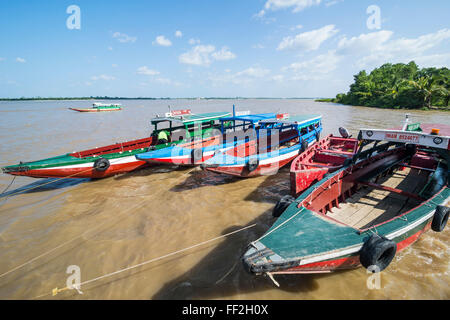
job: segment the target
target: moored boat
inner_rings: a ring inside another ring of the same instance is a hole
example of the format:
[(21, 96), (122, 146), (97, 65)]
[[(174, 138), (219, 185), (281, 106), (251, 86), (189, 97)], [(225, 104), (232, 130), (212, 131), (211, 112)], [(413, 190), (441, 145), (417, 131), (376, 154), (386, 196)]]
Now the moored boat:
[[(188, 110), (175, 110), (164, 115), (152, 119), (151, 123), (154, 127), (151, 137), (109, 145), (102, 147), (72, 153), (36, 161), (24, 162), (18, 164), (3, 167), (2, 171), (7, 174), (40, 178), (56, 177), (61, 178), (102, 178), (131, 171), (148, 166), (147, 162), (136, 159), (135, 155), (152, 150), (160, 150), (174, 144), (185, 143), (196, 137), (207, 137), (211, 136), (211, 130), (219, 126), (219, 119), (230, 115), (230, 112), (218, 112), (198, 114), (193, 114)], [(158, 136), (161, 131), (165, 132), (171, 142), (159, 140)], [(195, 122), (203, 126), (200, 130), (195, 130), (191, 125)]]
[(260, 121), (259, 126), (256, 130), (255, 139), (250, 140), (231, 148), (216, 154), (216, 155), (203, 163), (202, 168), (213, 172), (243, 177), (250, 177), (262, 175), (270, 175), (276, 173), (281, 168), (289, 163), (296, 157), (307, 149), (310, 143), (316, 142), (319, 138), (322, 130), (321, 115), (306, 115), (289, 117), (286, 113), (277, 119), (271, 119)]
[(257, 127), (261, 121), (268, 119), (276, 118), (276, 113), (266, 113), (262, 114), (246, 114), (229, 117), (220, 118), (220, 130), (216, 128), (215, 133), (208, 137), (203, 139), (196, 139), (190, 142), (172, 146), (163, 150), (150, 150), (147, 152), (136, 155), (136, 158), (151, 163), (170, 164), (187, 166), (200, 165), (219, 152), (230, 149), (244, 142), (244, 135), (248, 130)]
[(122, 105), (120, 104), (108, 104), (98, 103), (94, 103), (92, 107), (93, 108), (73, 108), (71, 107), (68, 109), (80, 112), (93, 112), (112, 111), (118, 111), (122, 110)]
[(292, 161), (290, 169), (290, 177), (291, 195), (296, 197), (313, 183), (322, 179), (325, 174), (336, 170), (342, 168), (347, 159), (351, 159), (357, 151), (358, 147), (358, 140), (347, 136), (346, 138), (329, 135), (311, 146)]
[[(306, 190), (296, 199), (292, 201), (270, 229), (258, 239), (252, 242), (243, 257), (244, 267), (253, 274), (292, 274), (326, 272), (363, 266), (373, 272), (383, 271), (390, 264), (397, 252), (404, 249), (418, 239), (421, 234), (429, 229), (439, 232), (443, 230), (448, 220), (450, 209), (446, 206), (450, 200), (450, 189), (448, 184), (450, 139), (450, 132), (441, 131), (439, 135), (420, 132), (411, 132), (400, 130), (387, 130), (361, 129), (359, 137), (362, 143), (351, 164), (329, 174)], [(364, 151), (364, 147), (372, 143), (372, 147)]]

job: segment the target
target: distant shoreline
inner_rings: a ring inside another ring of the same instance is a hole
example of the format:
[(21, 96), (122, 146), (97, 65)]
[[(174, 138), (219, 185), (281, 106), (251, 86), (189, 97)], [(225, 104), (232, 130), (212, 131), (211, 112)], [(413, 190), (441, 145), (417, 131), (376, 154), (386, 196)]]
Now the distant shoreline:
[(277, 97), (190, 97), (180, 98), (158, 97), (160, 98), (152, 97), (115, 97), (100, 96), (96, 97), (61, 97), (55, 98), (49, 97), (45, 98), (41, 97), (19, 98), (0, 98), (0, 101), (52, 101), (65, 100), (69, 101), (80, 100), (245, 100), (249, 99), (272, 100), (278, 99), (289, 100), (311, 100), (318, 99), (315, 97), (291, 97), (287, 98)]
[(433, 106), (429, 108), (417, 108), (397, 107), (386, 107), (372, 106), (356, 105), (344, 104), (340, 102), (337, 102), (335, 98), (323, 98), (321, 99), (316, 99), (313, 101), (318, 102), (335, 103), (337, 104), (353, 106), (360, 107), (364, 107), (380, 109), (393, 110), (409, 110), (430, 111), (450, 111), (450, 108), (448, 108)]

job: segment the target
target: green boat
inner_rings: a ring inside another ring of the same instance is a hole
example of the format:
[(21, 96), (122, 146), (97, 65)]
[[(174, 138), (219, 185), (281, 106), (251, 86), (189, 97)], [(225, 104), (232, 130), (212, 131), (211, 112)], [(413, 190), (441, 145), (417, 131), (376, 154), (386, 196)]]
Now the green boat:
[(93, 108), (70, 108), (68, 109), (80, 112), (93, 112), (112, 111), (118, 111), (122, 110), (122, 105), (120, 104), (108, 104), (98, 103), (94, 103), (92, 107)]
[[(98, 148), (81, 151), (36, 161), (26, 162), (3, 167), (2, 171), (7, 174), (40, 178), (103, 178), (149, 166), (147, 162), (136, 159), (135, 155), (152, 150), (157, 150), (181, 143), (190, 141), (195, 138), (203, 139), (212, 135), (214, 129), (220, 130), (220, 118), (230, 116), (230, 112), (216, 112), (197, 114), (192, 114), (189, 109), (172, 111), (162, 116), (157, 116), (151, 120), (151, 124), (154, 128), (151, 136), (146, 138), (114, 144)], [(158, 139), (162, 131), (168, 140)]]
[(328, 272), (362, 266), (373, 272), (379, 272), (388, 267), (397, 252), (404, 249), (416, 241), (422, 233), (430, 229), (436, 232), (441, 232), (448, 221), (450, 210), (447, 206), (450, 200), (449, 175), (450, 143), (450, 127), (445, 125), (423, 125), (420, 130), (415, 126), (394, 130), (362, 129), (358, 137), (361, 143), (358, 151), (350, 161), (342, 168), (325, 176), (302, 193), (298, 198), (287, 201), (285, 209), (270, 229), (262, 236), (251, 243), (243, 258), (245, 269), (254, 274), (267, 274), (273, 280), (273, 274), (295, 274)]

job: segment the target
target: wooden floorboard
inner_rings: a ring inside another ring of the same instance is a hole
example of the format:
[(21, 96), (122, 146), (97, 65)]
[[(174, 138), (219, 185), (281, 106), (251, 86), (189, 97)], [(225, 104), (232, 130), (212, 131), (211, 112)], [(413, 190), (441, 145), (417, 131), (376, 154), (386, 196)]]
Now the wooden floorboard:
[[(356, 228), (366, 228), (370, 226), (378, 224), (393, 218), (400, 213), (409, 210), (417, 205), (418, 201), (393, 192), (366, 187), (362, 187), (354, 194), (350, 198), (346, 199), (346, 203), (341, 203), (339, 208), (334, 208), (327, 214), (331, 217), (346, 224)], [(387, 187), (396, 188), (412, 193), (418, 193), (425, 184), (428, 176), (428, 172), (415, 170), (415, 169), (406, 168), (405, 170), (396, 172), (394, 174), (378, 179), (377, 183)]]

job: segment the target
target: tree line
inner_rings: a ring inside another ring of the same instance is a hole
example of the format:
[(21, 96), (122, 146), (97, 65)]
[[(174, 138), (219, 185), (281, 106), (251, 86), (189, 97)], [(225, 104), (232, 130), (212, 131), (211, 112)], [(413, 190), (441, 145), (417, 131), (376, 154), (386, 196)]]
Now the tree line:
[(395, 64), (387, 63), (369, 73), (368, 75), (364, 69), (354, 76), (354, 83), (350, 85), (350, 89), (348, 93), (343, 93), (337, 94), (336, 98), (330, 101), (343, 104), (387, 108), (429, 109), (432, 108), (438, 108), (447, 109), (449, 105), (450, 93), (450, 70), (447, 68), (422, 68), (421, 70), (413, 60), (407, 64), (399, 63)]

